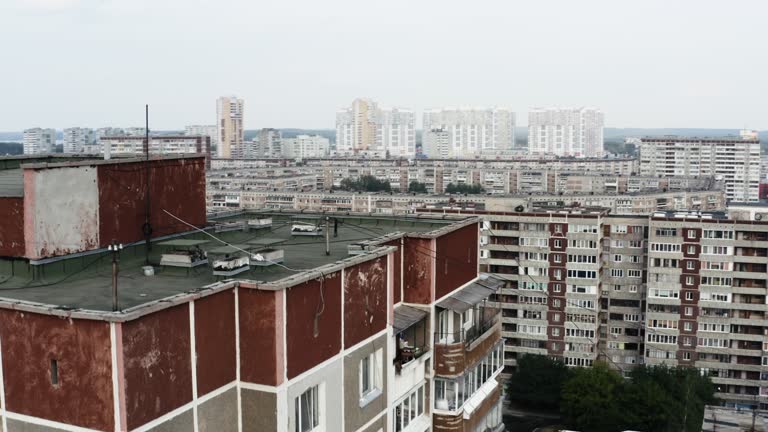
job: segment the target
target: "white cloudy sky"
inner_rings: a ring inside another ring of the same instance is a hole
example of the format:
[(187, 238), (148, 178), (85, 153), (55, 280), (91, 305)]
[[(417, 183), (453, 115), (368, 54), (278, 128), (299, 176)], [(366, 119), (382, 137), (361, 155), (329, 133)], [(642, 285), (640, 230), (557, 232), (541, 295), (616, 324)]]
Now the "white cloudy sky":
[(181, 128), (186, 124), (214, 123), (216, 96), (233, 93), (246, 99), (246, 128), (269, 127), (333, 128), (335, 110), (358, 96), (370, 97), (387, 106), (397, 105), (417, 110), (444, 105), (509, 106), (519, 112), (523, 124), (529, 106), (597, 106), (605, 110), (608, 127), (708, 127), (768, 129), (768, 58), (766, 54), (768, 1), (653, 0), (506, 0), (502, 1), (404, 0), (371, 1), (361, 0), (0, 0), (0, 131), (20, 130), (27, 127), (126, 126), (143, 123), (143, 103), (151, 104), (153, 129)]

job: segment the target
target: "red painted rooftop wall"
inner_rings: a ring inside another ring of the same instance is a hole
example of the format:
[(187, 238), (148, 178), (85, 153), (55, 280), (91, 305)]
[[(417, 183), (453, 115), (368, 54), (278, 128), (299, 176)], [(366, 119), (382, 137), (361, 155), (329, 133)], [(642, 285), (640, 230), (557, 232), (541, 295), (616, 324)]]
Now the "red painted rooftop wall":
[(387, 303), (387, 255), (370, 261), (346, 268), (344, 272), (344, 344), (345, 348), (349, 348), (386, 328), (387, 314), (389, 307)]
[[(192, 229), (163, 212), (166, 210), (192, 225), (201, 226), (206, 223), (205, 200), (205, 158), (188, 158), (183, 159), (152, 160), (150, 171), (150, 196), (152, 236), (156, 237)], [(146, 172), (144, 162), (98, 165), (99, 221), (99, 237), (102, 248), (114, 240), (124, 243), (139, 241), (145, 238), (141, 227), (145, 224), (146, 204)]]
[[(0, 309), (0, 334), (3, 363), (3, 371), (7, 409), (11, 412), (96, 430), (114, 430), (111, 348), (109, 323), (96, 321), (69, 319), (32, 313)], [(56, 360), (58, 365), (58, 384), (53, 384), (51, 374), (51, 360)]]
[(24, 229), (24, 204), (23, 197), (0, 197), (0, 256), (5, 256), (9, 257), (18, 256), (23, 256), (25, 252)]
[(234, 290), (227, 290), (195, 301), (195, 333), (197, 364), (197, 380), (198, 396), (200, 397), (235, 380), (236, 376), (236, 343)]
[(238, 289), (239, 305), (240, 333), (241, 380), (245, 382), (274, 386), (280, 384), (283, 372), (282, 361), (278, 364), (277, 360), (278, 345), (282, 343), (282, 338), (278, 339), (278, 326), (282, 327), (282, 304), (279, 300), (284, 295), (282, 291), (263, 291), (242, 287)]
[(440, 298), (475, 278), (478, 274), (479, 234), (479, 224), (472, 224), (438, 237), (436, 241), (437, 245), (436, 258), (436, 299)]

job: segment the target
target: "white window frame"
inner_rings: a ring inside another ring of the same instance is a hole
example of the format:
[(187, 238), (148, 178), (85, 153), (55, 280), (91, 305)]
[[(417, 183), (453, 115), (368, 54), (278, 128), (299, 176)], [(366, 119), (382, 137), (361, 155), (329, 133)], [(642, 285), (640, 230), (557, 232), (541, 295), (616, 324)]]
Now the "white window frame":
[[(298, 396), (295, 399), (294, 407), (295, 411), (294, 415), (295, 425), (293, 430), (297, 432), (320, 432), (324, 431), (325, 410), (324, 389), (324, 384), (321, 383), (308, 388)], [(300, 406), (302, 398), (308, 394), (312, 397), (314, 402), (308, 410), (311, 417), (315, 417), (311, 421), (310, 429), (301, 429), (302, 417)]]
[[(375, 351), (365, 356), (359, 363), (359, 404), (361, 408), (368, 405), (382, 394), (383, 370), (383, 349), (380, 348)], [(368, 388), (364, 388), (367, 381)]]

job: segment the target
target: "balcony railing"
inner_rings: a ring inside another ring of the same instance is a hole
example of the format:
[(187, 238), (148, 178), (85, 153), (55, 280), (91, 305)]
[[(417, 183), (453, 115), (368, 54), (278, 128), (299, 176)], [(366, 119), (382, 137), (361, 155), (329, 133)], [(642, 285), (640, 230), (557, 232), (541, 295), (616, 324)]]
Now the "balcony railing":
[(481, 337), (499, 322), (501, 309), (487, 307), (483, 309), (482, 316), (486, 317), (484, 320), (468, 328), (455, 332), (435, 332), (435, 344), (441, 345), (464, 343), (468, 349), (474, 341)]

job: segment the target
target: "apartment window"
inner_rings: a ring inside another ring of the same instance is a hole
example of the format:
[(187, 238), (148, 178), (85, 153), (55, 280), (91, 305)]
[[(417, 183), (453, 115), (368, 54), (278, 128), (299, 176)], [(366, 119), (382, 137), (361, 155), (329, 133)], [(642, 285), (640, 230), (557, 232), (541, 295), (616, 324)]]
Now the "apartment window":
[(552, 302), (552, 306), (556, 308), (560, 307), (561, 306), (561, 302), (560, 299), (553, 299)]
[(611, 269), (611, 276), (614, 277), (623, 277), (623, 269)]
[(692, 357), (691, 352), (687, 351), (686, 351), (684, 352), (683, 353), (683, 360), (691, 360)]
[(628, 291), (632, 293), (636, 293), (638, 290), (638, 286), (636, 285), (630, 285)]
[(611, 327), (611, 334), (616, 335), (621, 335), (623, 331), (624, 330), (620, 327)]
[(307, 390), (295, 399), (295, 415), (296, 423), (295, 432), (309, 432), (318, 429), (320, 425), (320, 415), (319, 386), (313, 386)]
[(693, 327), (692, 322), (684, 322), (684, 326), (682, 327), (685, 329), (683, 330), (688, 332), (693, 331)]
[(692, 316), (693, 314), (693, 308), (691, 307), (685, 307), (684, 312), (685, 315), (688, 316)]
[(695, 268), (695, 263), (696, 262), (688, 260), (690, 261), (686, 261), (686, 269), (689, 270), (694, 270)]
[(612, 290), (617, 291), (621, 291), (621, 285), (614, 285), (613, 287), (614, 289)]
[(553, 285), (553, 292), (560, 293), (562, 290), (562, 284), (559, 284), (557, 283)]
[(696, 238), (696, 234), (695, 230), (687, 230), (687, 235), (686, 235), (688, 239), (694, 239)]
[(409, 394), (405, 398), (395, 405), (394, 411), (395, 431), (399, 431), (404, 430), (407, 426), (424, 413), (424, 386), (423, 384)]
[(696, 249), (695, 245), (688, 245), (687, 248), (687, 254), (691, 255), (695, 254), (696, 250)]
[(553, 327), (552, 330), (552, 336), (555, 337), (559, 337), (560, 335), (560, 328), (558, 327)]
[(690, 286), (694, 284), (694, 278), (691, 276), (686, 276), (685, 279), (685, 284)]
[(554, 227), (554, 232), (557, 233), (561, 234), (563, 232), (562, 225), (560, 224), (555, 224)]
[(632, 248), (642, 248), (642, 241), (640, 240), (630, 240), (629, 243), (629, 247)]
[(553, 322), (560, 322), (561, 318), (561, 314), (559, 313), (555, 313), (557, 314), (553, 314)]
[(641, 257), (637, 255), (633, 255), (629, 256), (629, 262), (634, 263), (640, 263), (641, 261)]
[(641, 278), (642, 276), (642, 272), (641, 270), (633, 269), (629, 269), (628, 272), (628, 277), (631, 278)]
[(551, 342), (551, 349), (554, 351), (558, 351), (559, 349), (559, 344), (557, 342), (553, 342), (552, 344)]
[(554, 242), (554, 248), (559, 249), (562, 247), (562, 241), (559, 239), (555, 239)]
[(554, 269), (553, 275), (556, 280), (561, 280), (562, 278), (562, 271), (559, 269)]
[(562, 256), (559, 254), (553, 254), (553, 262), (556, 263), (561, 263), (562, 261)]
[(362, 408), (382, 394), (382, 375), (383, 349), (380, 348), (373, 353), (369, 354), (360, 361), (360, 405)]
[[(685, 294), (685, 299), (689, 301), (695, 300), (694, 299), (694, 295), (693, 291), (687, 291)], [(687, 281), (686, 283), (688, 284)]]
[(618, 254), (614, 254), (616, 255), (613, 255), (613, 261), (618, 263), (621, 262), (622, 262), (622, 255)]

